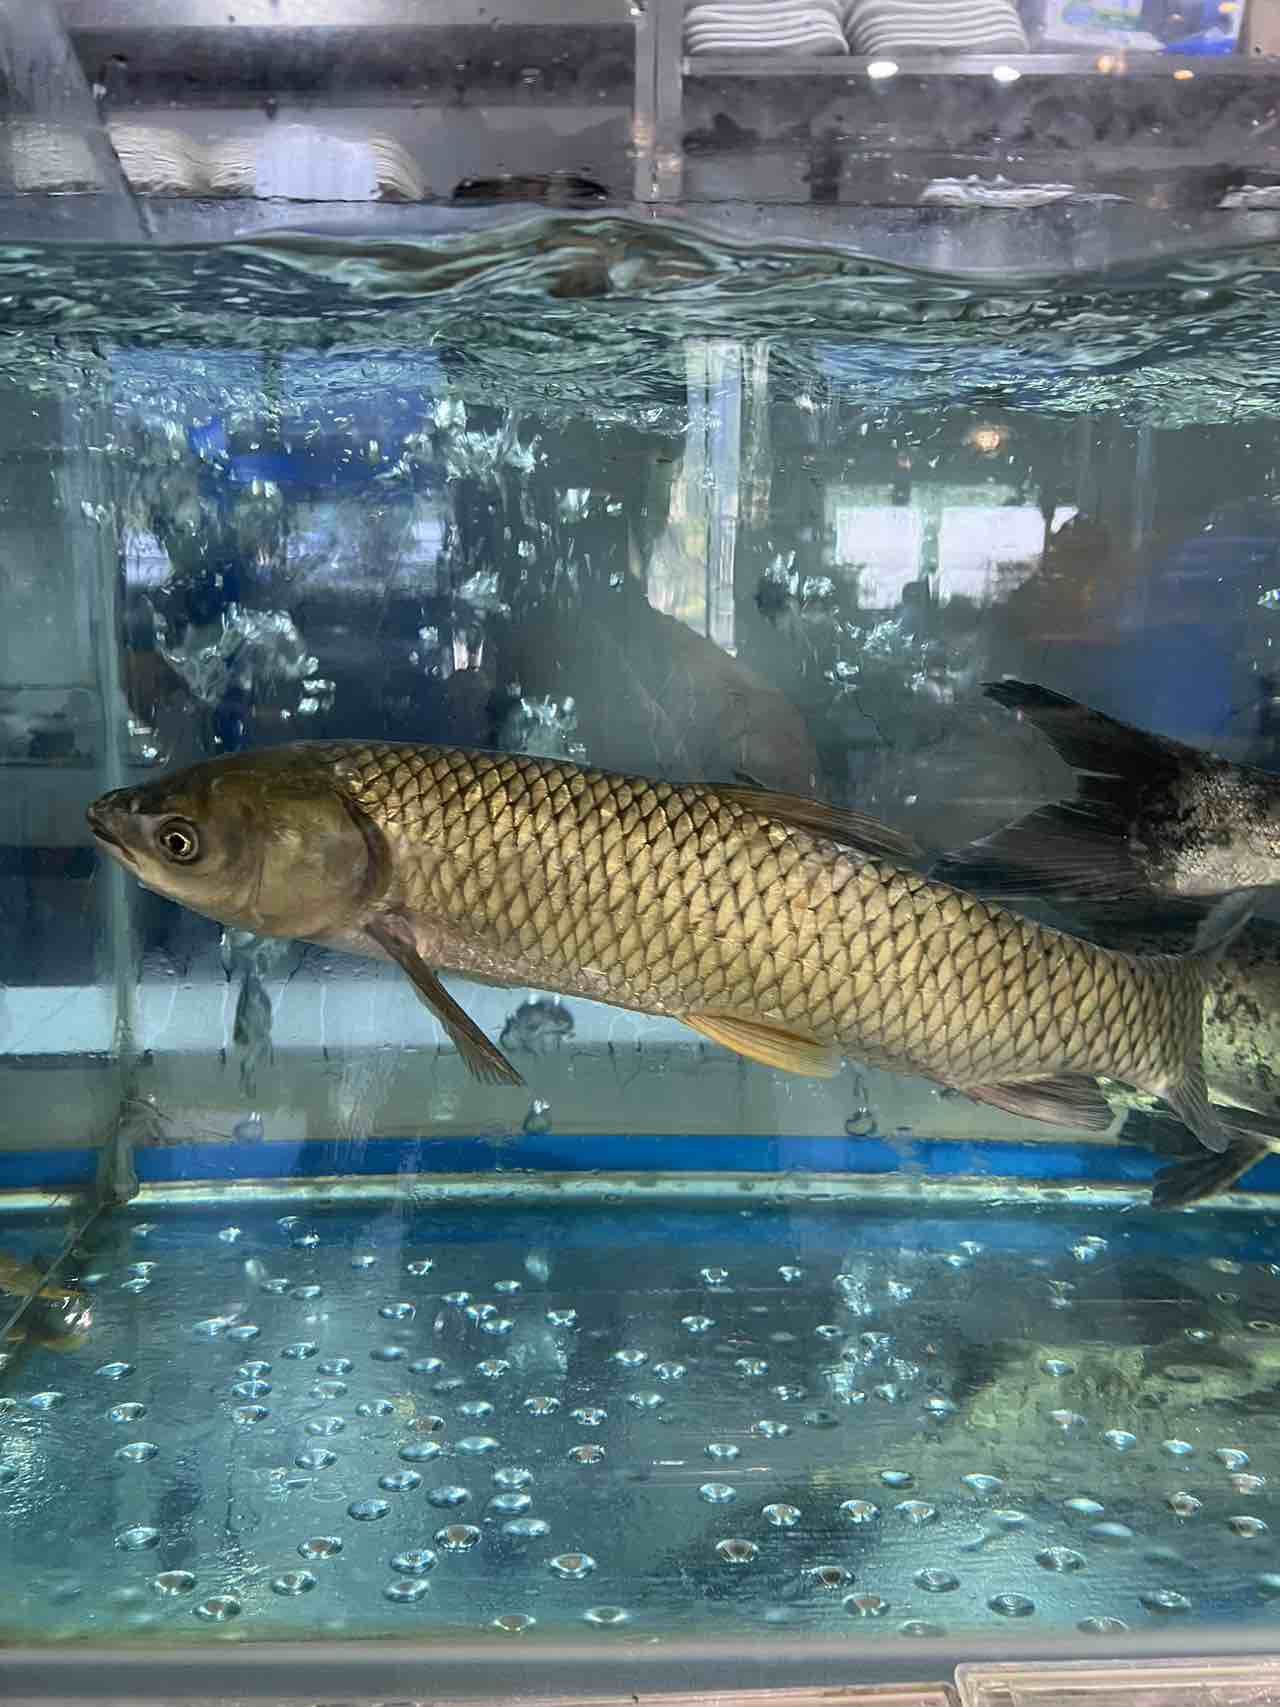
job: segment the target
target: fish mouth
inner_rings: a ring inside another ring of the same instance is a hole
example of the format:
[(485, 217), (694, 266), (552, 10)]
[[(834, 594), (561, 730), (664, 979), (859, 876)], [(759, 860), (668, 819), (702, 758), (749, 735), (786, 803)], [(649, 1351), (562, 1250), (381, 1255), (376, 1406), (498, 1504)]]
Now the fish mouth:
[(100, 803), (95, 803), (87, 809), (86, 816), (93, 835), (98, 843), (110, 849), (114, 855), (130, 864), (136, 865), (136, 859), (130, 850), (111, 829), (105, 810)]

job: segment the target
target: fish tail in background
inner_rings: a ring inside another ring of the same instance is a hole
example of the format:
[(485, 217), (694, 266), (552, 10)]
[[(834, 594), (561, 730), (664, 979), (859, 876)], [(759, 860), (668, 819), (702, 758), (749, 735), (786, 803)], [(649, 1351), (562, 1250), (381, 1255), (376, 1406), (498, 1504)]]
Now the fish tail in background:
[(1196, 1140), (1181, 1123), (1160, 1112), (1133, 1109), (1128, 1115), (1119, 1136), (1121, 1142), (1139, 1144), (1160, 1156), (1175, 1158), (1157, 1173), (1152, 1190), (1152, 1206), (1162, 1208), (1185, 1207), (1228, 1189), (1269, 1154), (1280, 1152), (1280, 1119), (1235, 1107), (1218, 1111), (1231, 1140), (1221, 1154), (1206, 1155)]
[(987, 836), (943, 856), (929, 875), (961, 888), (1005, 895), (1065, 895), (1099, 900), (1149, 892), (1151, 886), (1136, 859), (1131, 833), (1136, 792), (1161, 780), (1173, 781), (1186, 764), (1203, 764), (1205, 755), (1175, 742), (1146, 733), (1035, 684), (1011, 679), (983, 685), (986, 696), (1030, 721), (1079, 774), (1076, 799), (1043, 806)]

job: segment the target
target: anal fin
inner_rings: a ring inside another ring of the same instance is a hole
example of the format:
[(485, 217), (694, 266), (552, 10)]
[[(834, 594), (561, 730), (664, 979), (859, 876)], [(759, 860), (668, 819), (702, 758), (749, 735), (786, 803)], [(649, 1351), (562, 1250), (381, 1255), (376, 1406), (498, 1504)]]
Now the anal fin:
[(805, 1076), (829, 1078), (839, 1074), (843, 1061), (842, 1053), (835, 1045), (823, 1043), (770, 1022), (716, 1013), (695, 1013), (682, 1016), (684, 1023), (711, 1041), (736, 1053), (766, 1066)]
[(524, 1083), (521, 1076), (492, 1041), (448, 993), (435, 972), (421, 959), (408, 923), (393, 913), (376, 916), (366, 927), (366, 934), (405, 971), (420, 998), (440, 1022), (473, 1076), (484, 1082), (519, 1086)]
[(1113, 1112), (1094, 1079), (1086, 1075), (1068, 1073), (1038, 1079), (998, 1083), (994, 1085), (957, 1087), (969, 1098), (1019, 1116), (1058, 1125), (1105, 1132), (1113, 1121)]

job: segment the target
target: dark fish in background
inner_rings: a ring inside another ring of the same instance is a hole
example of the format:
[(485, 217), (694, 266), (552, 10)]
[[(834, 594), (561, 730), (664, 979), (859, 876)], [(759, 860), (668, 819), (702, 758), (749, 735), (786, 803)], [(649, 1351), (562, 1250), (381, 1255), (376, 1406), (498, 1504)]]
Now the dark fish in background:
[(680, 1020), (709, 1040), (765, 1065), (819, 1077), (836, 1074), (844, 1057), (918, 1076), (1024, 1117), (1100, 1131), (1113, 1116), (1095, 1081), (1101, 1075), (1164, 1098), (1209, 1150), (1229, 1142), (1208, 1104), (1201, 1061), (1205, 983), (1228, 938), (1189, 956), (1133, 956), (1096, 946), (919, 875), (912, 841), (876, 821), (814, 801), (755, 788), (670, 783), (588, 769), (561, 760), (415, 744), (346, 742), (296, 744), (223, 757), (95, 801), (87, 814), (99, 845), (152, 888), (226, 925), (396, 960), (478, 1078), (520, 1084), (519, 1073), (443, 987), (438, 971), (578, 996)]
[(1163, 737), (1153, 736), (1038, 685), (1011, 679), (985, 685), (985, 695), (1032, 723), (1079, 774), (1076, 798), (1046, 805), (943, 858), (931, 870), (934, 878), (976, 891), (1008, 896), (1070, 897), (1095, 901), (1149, 895), (1195, 900), (1280, 883), (1280, 778)]

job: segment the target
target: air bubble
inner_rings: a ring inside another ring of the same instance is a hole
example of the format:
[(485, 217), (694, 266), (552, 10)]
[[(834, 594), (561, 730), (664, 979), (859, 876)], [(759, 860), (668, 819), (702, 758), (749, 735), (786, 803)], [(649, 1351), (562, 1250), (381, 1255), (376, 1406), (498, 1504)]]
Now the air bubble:
[(272, 1390), (271, 1382), (256, 1379), (234, 1382), (231, 1389), (233, 1396), (243, 1399), (257, 1399), (267, 1396)]
[(450, 1509), (459, 1507), (467, 1502), (471, 1497), (470, 1490), (464, 1486), (453, 1484), (445, 1484), (430, 1489), (426, 1496), (428, 1503), (437, 1508)]
[(340, 1377), (351, 1374), (354, 1370), (354, 1362), (348, 1357), (334, 1357), (322, 1361), (317, 1367), (317, 1371), (321, 1376)]
[(681, 1318), (681, 1326), (689, 1333), (696, 1336), (700, 1336), (709, 1332), (716, 1325), (714, 1319), (704, 1315), (690, 1314)]
[(109, 1421), (116, 1424), (136, 1422), (146, 1415), (146, 1405), (136, 1402), (128, 1402), (111, 1407), (106, 1414)]
[(430, 1585), (421, 1579), (406, 1578), (394, 1580), (383, 1588), (383, 1597), (393, 1603), (402, 1604), (413, 1603), (421, 1600), (429, 1593)]
[(561, 1402), (557, 1397), (550, 1395), (529, 1395), (523, 1402), (523, 1409), (530, 1414), (536, 1416), (546, 1416), (551, 1415), (559, 1411), (561, 1407)]
[(434, 1441), (420, 1441), (407, 1444), (399, 1450), (398, 1455), (401, 1460), (408, 1463), (418, 1463), (429, 1462), (439, 1457), (442, 1451), (440, 1444)]
[(1105, 1443), (1113, 1449), (1120, 1452), (1127, 1452), (1137, 1445), (1137, 1437), (1129, 1431), (1117, 1429), (1111, 1429), (1104, 1432), (1102, 1437)]
[(637, 1391), (627, 1395), (627, 1403), (637, 1410), (644, 1411), (650, 1411), (658, 1409), (666, 1403), (664, 1396), (654, 1391)]
[(1124, 1620), (1113, 1616), (1091, 1616), (1078, 1621), (1076, 1628), (1083, 1633), (1095, 1635), (1110, 1635), (1127, 1633), (1130, 1627)]
[(390, 1501), (373, 1498), (353, 1501), (347, 1508), (349, 1516), (359, 1521), (375, 1521), (387, 1516), (391, 1509)]
[(390, 1568), (401, 1577), (424, 1576), (436, 1567), (439, 1555), (431, 1548), (417, 1548), (402, 1551), (393, 1556), (390, 1561)]
[(407, 1351), (405, 1347), (397, 1344), (387, 1344), (373, 1349), (370, 1353), (371, 1360), (386, 1363), (404, 1360), (407, 1356)]
[(379, 1309), (378, 1313), (380, 1317), (387, 1320), (404, 1321), (409, 1321), (414, 1319), (416, 1315), (416, 1307), (413, 1303), (405, 1301), (383, 1304)]
[(513, 1612), (495, 1616), (491, 1622), (493, 1627), (507, 1634), (521, 1634), (534, 1626), (537, 1620), (531, 1613)]
[(885, 1470), (880, 1473), (879, 1479), (883, 1485), (895, 1489), (905, 1489), (914, 1486), (914, 1476), (909, 1472), (901, 1470)]
[(94, 1372), (98, 1377), (109, 1380), (120, 1380), (134, 1373), (135, 1366), (126, 1362), (108, 1362), (98, 1367)]
[(890, 1611), (890, 1603), (880, 1596), (872, 1593), (862, 1593), (847, 1596), (842, 1603), (845, 1610), (852, 1616), (863, 1618), (879, 1618), (884, 1616)]
[(728, 1442), (712, 1441), (704, 1447), (705, 1457), (717, 1462), (734, 1462), (741, 1456), (741, 1449), (736, 1443)]
[(598, 1627), (615, 1627), (629, 1621), (630, 1614), (622, 1607), (610, 1605), (603, 1605), (587, 1609), (583, 1615), (584, 1621)]
[(529, 1487), (534, 1481), (533, 1471), (523, 1466), (505, 1466), (494, 1471), (492, 1479), (494, 1486), (503, 1489), (519, 1490)]
[(1063, 1501), (1063, 1508), (1069, 1515), (1084, 1518), (1096, 1518), (1101, 1517), (1105, 1509), (1102, 1503), (1088, 1497), (1075, 1497)]
[(767, 1373), (769, 1366), (766, 1360), (754, 1357), (742, 1357), (735, 1360), (734, 1366), (740, 1376), (746, 1379), (751, 1379), (761, 1377)]
[(771, 1503), (764, 1506), (761, 1514), (772, 1526), (780, 1528), (793, 1528), (801, 1521), (801, 1510), (793, 1505), (782, 1503)]
[(737, 1497), (737, 1490), (728, 1484), (716, 1482), (708, 1482), (701, 1485), (698, 1490), (699, 1497), (706, 1502), (712, 1504), (723, 1504), (731, 1502)]
[(898, 1503), (894, 1508), (897, 1514), (912, 1524), (926, 1524), (936, 1521), (938, 1515), (936, 1507), (927, 1502), (919, 1500), (909, 1500)]
[(1071, 1573), (1084, 1569), (1086, 1562), (1084, 1555), (1073, 1549), (1060, 1546), (1051, 1546), (1042, 1549), (1035, 1554), (1036, 1562), (1042, 1569), (1062, 1573)]
[(1268, 1533), (1268, 1526), (1262, 1519), (1248, 1515), (1234, 1515), (1226, 1519), (1227, 1526), (1236, 1536), (1252, 1539)]
[(294, 1463), (297, 1468), (314, 1471), (329, 1468), (338, 1462), (337, 1454), (326, 1448), (307, 1449), (295, 1455)]
[(978, 1497), (984, 1498), (993, 1496), (1003, 1491), (1005, 1483), (1000, 1477), (982, 1473), (970, 1473), (961, 1478), (963, 1485)]
[(1189, 1611), (1192, 1604), (1188, 1597), (1178, 1591), (1166, 1588), (1145, 1592), (1139, 1595), (1140, 1604), (1148, 1611), (1161, 1615), (1174, 1615)]
[(570, 1462), (580, 1465), (593, 1465), (602, 1461), (605, 1456), (605, 1447), (597, 1443), (576, 1445), (568, 1450), (567, 1457)]
[(237, 1407), (232, 1411), (232, 1416), (235, 1423), (242, 1426), (251, 1426), (263, 1422), (270, 1416), (269, 1408), (259, 1404), (251, 1404)]
[(430, 1375), (438, 1373), (443, 1367), (443, 1361), (439, 1357), (429, 1356), (413, 1360), (409, 1366), (411, 1373), (422, 1375)]
[(1224, 1448), (1217, 1448), (1214, 1453), (1215, 1459), (1230, 1471), (1240, 1471), (1246, 1469), (1250, 1461), (1249, 1454), (1242, 1449)]
[(161, 1538), (160, 1529), (138, 1523), (126, 1527), (116, 1533), (114, 1543), (116, 1548), (125, 1551), (134, 1551), (147, 1550), (157, 1546)]
[(581, 1426), (592, 1428), (601, 1426), (607, 1419), (607, 1411), (604, 1407), (596, 1406), (581, 1406), (575, 1408), (571, 1413), (572, 1420)]
[(855, 1498), (844, 1501), (839, 1507), (840, 1514), (849, 1522), (860, 1525), (874, 1522), (880, 1518), (880, 1508), (868, 1500)]
[(1107, 1521), (1091, 1525), (1088, 1531), (1089, 1539), (1106, 1544), (1126, 1544), (1134, 1538), (1134, 1532), (1131, 1527), (1122, 1523)]
[(158, 1594), (164, 1597), (172, 1597), (194, 1591), (197, 1579), (193, 1573), (183, 1570), (173, 1570), (160, 1573), (152, 1581), (152, 1588)]
[(669, 1361), (663, 1361), (653, 1366), (653, 1372), (657, 1379), (663, 1382), (673, 1382), (683, 1379), (687, 1373), (687, 1366), (681, 1362)]
[(480, 1456), (489, 1454), (499, 1449), (500, 1442), (494, 1437), (486, 1435), (469, 1435), (459, 1439), (456, 1444), (456, 1451), (467, 1456)]
[(545, 1318), (550, 1326), (565, 1328), (576, 1326), (578, 1314), (575, 1308), (553, 1308), (546, 1311)]
[(782, 1439), (790, 1435), (792, 1431), (791, 1425), (785, 1422), (771, 1419), (761, 1419), (752, 1424), (752, 1433), (762, 1438), (769, 1439)]
[(566, 1580), (580, 1580), (593, 1573), (596, 1568), (596, 1560), (587, 1553), (573, 1551), (560, 1554), (548, 1560), (548, 1569), (555, 1575)]
[(1003, 1593), (991, 1597), (987, 1603), (991, 1611), (1000, 1616), (1014, 1618), (1030, 1617), (1035, 1611), (1035, 1604), (1030, 1598), (1014, 1593)]
[(422, 1277), (432, 1272), (435, 1266), (434, 1260), (429, 1258), (422, 1258), (411, 1261), (407, 1264), (407, 1272), (414, 1277)]
[(1176, 1491), (1167, 1497), (1166, 1504), (1179, 1518), (1187, 1518), (1198, 1514), (1202, 1508), (1202, 1502), (1188, 1491)]
[(1161, 1443), (1164, 1451), (1175, 1457), (1187, 1457), (1194, 1453), (1194, 1445), (1182, 1439), (1173, 1438), (1165, 1440)]
[(482, 1538), (481, 1530), (472, 1524), (451, 1524), (436, 1531), (434, 1538), (437, 1547), (444, 1551), (453, 1552), (467, 1551), (477, 1545)]
[(521, 1492), (505, 1492), (493, 1496), (488, 1503), (488, 1509), (494, 1516), (507, 1517), (524, 1514), (530, 1510), (532, 1503), (532, 1498), (529, 1494)]
[(155, 1443), (143, 1441), (129, 1443), (118, 1448), (113, 1456), (126, 1462), (140, 1463), (150, 1461), (158, 1456), (159, 1448)]
[(731, 1537), (722, 1539), (716, 1543), (715, 1550), (719, 1558), (727, 1564), (738, 1566), (749, 1564), (757, 1557), (759, 1550), (757, 1544), (746, 1538)]
[(305, 1426), (305, 1432), (314, 1437), (331, 1437), (344, 1431), (345, 1427), (344, 1419), (339, 1416), (323, 1416), (309, 1420)]
[(421, 1486), (422, 1478), (415, 1470), (386, 1473), (378, 1478), (378, 1487), (385, 1491), (399, 1493), (412, 1491)]
[(523, 1517), (509, 1521), (502, 1526), (502, 1533), (509, 1537), (520, 1540), (540, 1539), (546, 1537), (550, 1532), (550, 1525), (544, 1519), (533, 1517)]
[(273, 1593), (283, 1597), (297, 1597), (309, 1592), (317, 1586), (318, 1579), (313, 1573), (303, 1570), (292, 1570), (282, 1573), (273, 1579), (270, 1586)]
[(917, 1586), (930, 1593), (944, 1593), (954, 1591), (960, 1587), (959, 1578), (952, 1572), (942, 1568), (928, 1567), (917, 1571), (913, 1579)]
[(193, 1610), (196, 1616), (211, 1622), (226, 1622), (238, 1616), (242, 1608), (238, 1599), (230, 1595), (220, 1595), (211, 1597), (197, 1605)]
[(285, 1358), (292, 1360), (305, 1360), (315, 1356), (319, 1348), (316, 1342), (306, 1341), (292, 1343), (282, 1348), (281, 1355)]
[(308, 1560), (335, 1557), (343, 1551), (343, 1542), (340, 1537), (330, 1535), (310, 1537), (299, 1544), (297, 1550), (301, 1557)]

